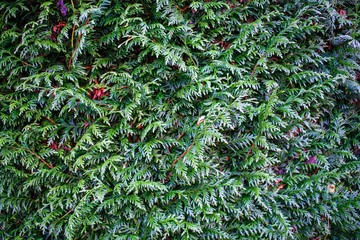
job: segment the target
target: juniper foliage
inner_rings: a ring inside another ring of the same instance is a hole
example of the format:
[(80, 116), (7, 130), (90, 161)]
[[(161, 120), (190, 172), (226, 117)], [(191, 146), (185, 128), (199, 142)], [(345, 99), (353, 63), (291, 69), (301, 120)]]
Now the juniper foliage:
[(360, 239), (359, 169), (360, 159), (359, 6), (359, 1), (298, 0), (186, 1), (158, 0), (125, 1), (113, 0), (75, 0), (69, 1), (5, 0), (0, 3), (0, 166), (0, 239), (320, 239)]

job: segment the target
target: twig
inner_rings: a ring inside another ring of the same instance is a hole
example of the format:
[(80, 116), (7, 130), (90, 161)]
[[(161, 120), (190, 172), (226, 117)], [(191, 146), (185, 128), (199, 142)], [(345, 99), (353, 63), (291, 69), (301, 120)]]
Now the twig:
[(248, 156), (252, 150), (255, 145), (255, 141), (257, 140), (255, 140), (252, 145), (246, 156), (244, 161), (246, 162)]
[[(51, 169), (53, 169), (53, 167), (46, 162), (46, 161), (36, 154), (29, 150), (25, 148), (21, 147), (20, 148), (25, 150), (35, 156), (39, 159)], [(11, 146), (11, 148), (19, 149), (19, 147), (15, 147)]]
[(177, 139), (177, 142), (185, 133), (185, 132), (181, 134)]
[[(25, 65), (30, 66), (34, 68), (36, 68), (34, 65), (27, 63), (27, 61), (24, 62), (23, 60), (23, 62)], [(45, 72), (47, 70), (41, 69), (40, 70)]]
[(196, 142), (197, 141), (193, 142), (187, 150), (173, 162), (170, 169), (170, 173), (165, 177), (163, 181), (164, 181), (172, 175), (172, 169), (176, 162), (182, 158), (190, 149), (191, 151), (191, 149), (194, 145)]
[[(328, 229), (330, 229), (329, 218), (327, 219), (328, 221)], [(327, 234), (324, 239), (325, 240), (326, 240), (326, 239), (328, 236), (328, 234)]]
[[(73, 49), (73, 42), (75, 27), (75, 22), (73, 25), (72, 35), (71, 42), (71, 46)], [(75, 9), (74, 5), (73, 0), (71, 0), (71, 3), (73, 8), (73, 12), (75, 13)]]
[(72, 33), (71, 44), (72, 49), (73, 47), (73, 41), (75, 29), (75, 22), (73, 25)]
[[(101, 189), (103, 189), (104, 187), (104, 186), (100, 188), (95, 188), (91, 190), (87, 193), (86, 192), (85, 196), (80, 199), (80, 200), (73, 209), (71, 209), (64, 215), (55, 222), (55, 226), (57, 223), (58, 222), (64, 218), (73, 211), (76, 210), (76, 209), (78, 206), (83, 200), (84, 199), (91, 193), (96, 190)], [(105, 188), (107, 188), (109, 189), (106, 185)]]
[(195, 142), (194, 143), (193, 142), (191, 146), (190, 144), (190, 147), (180, 156), (172, 163), (171, 168), (173, 168), (174, 164), (180, 159), (190, 150), (192, 150), (190, 149), (194, 146)]
[[(177, 142), (185, 133), (184, 131), (177, 139)], [(174, 145), (174, 144), (169, 148), (170, 150)]]
[(46, 118), (46, 119), (50, 121), (54, 124), (57, 125), (56, 122), (49, 118), (50, 117), (45, 116), (39, 112), (35, 110), (31, 110), (29, 111), (33, 111), (39, 114), (40, 115), (41, 115)]
[(55, 122), (51, 119), (45, 116), (44, 116), (46, 119), (50, 121), (56, 125), (57, 125), (56, 122)]
[(60, 221), (61, 220), (73, 211), (73, 209), (69, 209), (71, 210), (69, 211), (59, 219), (57, 220)]
[[(75, 53), (79, 45), (78, 45), (82, 36), (82, 33), (81, 33), (78, 39), (76, 48), (75, 49), (72, 54), (71, 58), (70, 58), (68, 66), (70, 72), (70, 66)], [(91, 14), (87, 21), (85, 25), (84, 25), (85, 27), (88, 23), (92, 15)]]
[(251, 127), (246, 133), (246, 134), (250, 132), (254, 127)]
[(188, 8), (190, 7), (188, 6), (183, 9), (179, 8), (176, 4), (176, 6), (179, 10), (183, 12), (184, 11)]

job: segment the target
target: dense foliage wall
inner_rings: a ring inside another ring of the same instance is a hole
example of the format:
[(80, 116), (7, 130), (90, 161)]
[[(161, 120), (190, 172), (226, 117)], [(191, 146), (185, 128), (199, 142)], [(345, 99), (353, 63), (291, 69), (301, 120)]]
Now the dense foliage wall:
[(187, 1), (157, 0), (128, 1), (112, 0), (64, 0), (54, 1), (26, 0), (2, 0), (0, 7), (0, 239), (360, 239), (359, 184), (360, 151), (359, 10), (359, 1), (295, 0)]

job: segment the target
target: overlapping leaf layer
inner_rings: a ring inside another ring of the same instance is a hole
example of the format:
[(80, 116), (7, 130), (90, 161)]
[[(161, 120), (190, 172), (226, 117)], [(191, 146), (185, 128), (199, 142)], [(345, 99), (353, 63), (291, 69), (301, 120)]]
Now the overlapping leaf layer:
[(63, 0), (46, 2), (38, 0), (3, 0), (0, 6), (0, 239), (356, 239), (360, 239), (359, 184), (360, 151), (359, 16), (360, 1), (302, 0), (180, 1)]

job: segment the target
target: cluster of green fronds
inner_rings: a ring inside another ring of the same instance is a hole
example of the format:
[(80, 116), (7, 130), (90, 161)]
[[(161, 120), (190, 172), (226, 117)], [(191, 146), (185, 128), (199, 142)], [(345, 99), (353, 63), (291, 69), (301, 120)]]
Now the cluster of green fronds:
[(300, 0), (183, 1), (163, 0), (122, 1), (118, 0), (57, 0), (45, 2), (38, 0), (2, 0), (0, 7), (0, 239), (360, 239), (360, 233), (360, 65), (360, 1)]

